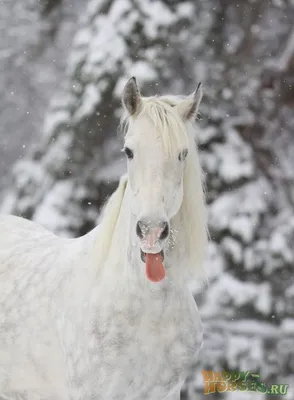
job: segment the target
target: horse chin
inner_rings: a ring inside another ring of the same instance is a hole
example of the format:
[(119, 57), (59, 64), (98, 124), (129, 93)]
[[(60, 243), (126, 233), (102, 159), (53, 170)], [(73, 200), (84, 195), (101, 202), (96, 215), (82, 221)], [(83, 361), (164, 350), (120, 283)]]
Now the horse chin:
[[(146, 261), (146, 253), (141, 250), (143, 249), (140, 249), (140, 253), (142, 262), (145, 263)], [(160, 254), (162, 258), (162, 263), (164, 260), (164, 250), (161, 250), (159, 254)]]

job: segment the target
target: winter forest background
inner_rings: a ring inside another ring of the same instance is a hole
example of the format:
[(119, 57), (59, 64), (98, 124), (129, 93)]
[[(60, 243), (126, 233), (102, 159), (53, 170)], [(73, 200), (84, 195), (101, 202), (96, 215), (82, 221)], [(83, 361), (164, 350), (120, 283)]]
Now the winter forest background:
[(183, 391), (183, 399), (191, 400), (204, 398), (201, 370), (248, 370), (259, 373), (264, 382), (289, 384), (288, 396), (271, 396), (255, 393), (229, 393), (212, 397), (216, 399), (261, 399), (294, 398), (294, 97), (294, 0), (185, 0), (1, 0), (0, 5), (0, 211), (24, 216), (42, 224), (59, 235), (76, 236), (85, 234), (97, 223), (100, 207), (116, 187), (119, 177), (125, 170), (125, 161), (117, 134), (117, 128), (121, 109), (120, 98), (123, 86), (129, 77), (136, 75), (143, 96), (157, 93), (190, 94), (201, 80), (205, 95), (200, 108), (199, 135), (198, 139), (206, 181), (211, 239), (207, 257), (208, 287), (195, 292), (205, 326), (205, 343)]

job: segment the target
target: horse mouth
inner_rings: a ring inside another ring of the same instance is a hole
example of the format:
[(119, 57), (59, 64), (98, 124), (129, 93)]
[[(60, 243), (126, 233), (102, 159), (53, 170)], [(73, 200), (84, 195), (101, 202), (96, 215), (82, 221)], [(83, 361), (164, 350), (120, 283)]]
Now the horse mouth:
[[(146, 260), (146, 253), (144, 253), (140, 248), (141, 258), (142, 262), (144, 262), (145, 264)], [(164, 252), (162, 249), (160, 253), (159, 253), (162, 258), (162, 263), (164, 260)]]

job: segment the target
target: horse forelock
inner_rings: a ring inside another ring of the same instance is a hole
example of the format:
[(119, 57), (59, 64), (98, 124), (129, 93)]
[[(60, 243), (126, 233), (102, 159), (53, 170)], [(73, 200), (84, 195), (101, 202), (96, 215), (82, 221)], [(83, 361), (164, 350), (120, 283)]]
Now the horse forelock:
[(174, 156), (179, 151), (189, 146), (189, 134), (187, 125), (191, 124), (190, 122), (186, 124), (181, 118), (175, 107), (181, 100), (181, 98), (176, 96), (153, 96), (151, 97), (142, 97), (142, 103), (137, 115), (131, 116), (126, 113), (122, 116), (121, 123), (122, 131), (124, 135), (128, 135), (131, 130), (132, 124), (135, 120), (139, 121), (143, 117), (147, 117), (154, 127), (158, 135), (161, 135), (164, 154), (170, 156)]

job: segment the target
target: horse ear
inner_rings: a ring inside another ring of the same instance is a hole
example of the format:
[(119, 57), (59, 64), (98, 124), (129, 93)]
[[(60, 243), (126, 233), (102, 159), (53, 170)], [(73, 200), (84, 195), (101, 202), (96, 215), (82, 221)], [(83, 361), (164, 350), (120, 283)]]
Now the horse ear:
[(181, 116), (185, 121), (190, 120), (195, 120), (197, 116), (198, 110), (203, 94), (201, 86), (201, 83), (199, 83), (196, 90), (190, 95), (180, 102), (176, 107), (178, 111)]
[(142, 101), (139, 89), (136, 82), (136, 77), (131, 77), (133, 78), (130, 78), (125, 87), (123, 91), (122, 102), (126, 110), (127, 110), (130, 115), (134, 115), (139, 109)]

